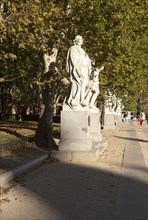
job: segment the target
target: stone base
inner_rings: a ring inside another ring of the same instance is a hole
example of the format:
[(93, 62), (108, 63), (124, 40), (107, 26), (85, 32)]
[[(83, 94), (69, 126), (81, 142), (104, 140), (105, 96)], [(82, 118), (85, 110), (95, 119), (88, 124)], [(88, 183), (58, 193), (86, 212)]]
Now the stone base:
[(106, 139), (99, 142), (93, 142), (92, 145), (92, 149), (88, 150), (90, 151), (70, 150), (64, 150), (56, 151), (52, 151), (50, 155), (51, 157), (56, 158), (62, 161), (97, 161), (98, 158), (100, 154), (104, 151), (107, 146), (107, 141)]
[(95, 111), (93, 112), (92, 110), (90, 113), (90, 132), (92, 137), (92, 141), (101, 141), (102, 139), (101, 128), (100, 121), (100, 117), (99, 110), (95, 112)]
[(59, 149), (62, 151), (70, 150), (71, 151), (88, 151), (92, 149), (92, 143), (91, 139), (81, 139), (81, 140), (79, 139), (75, 140), (71, 139), (67, 140), (69, 139), (63, 140), (65, 139), (61, 139), (59, 142)]
[(50, 155), (60, 160), (67, 161), (96, 161), (102, 150), (107, 144), (107, 142), (102, 140), (102, 135), (100, 129), (100, 122), (99, 118), (100, 118), (99, 112), (98, 110), (94, 112), (86, 111), (71, 111), (65, 110), (61, 112), (61, 138), (59, 144), (59, 151), (52, 151)]
[(121, 123), (122, 121), (121, 115), (116, 115), (116, 117), (117, 123)]
[(62, 141), (69, 140), (87, 140), (91, 138), (90, 127), (90, 113), (87, 111), (62, 111), (61, 114), (61, 139)]
[(116, 125), (115, 114), (105, 114), (104, 117), (104, 124), (103, 128), (106, 129), (115, 129), (116, 127)]
[(91, 133), (92, 139), (92, 141), (97, 142), (98, 142), (102, 141), (102, 134), (100, 133)]

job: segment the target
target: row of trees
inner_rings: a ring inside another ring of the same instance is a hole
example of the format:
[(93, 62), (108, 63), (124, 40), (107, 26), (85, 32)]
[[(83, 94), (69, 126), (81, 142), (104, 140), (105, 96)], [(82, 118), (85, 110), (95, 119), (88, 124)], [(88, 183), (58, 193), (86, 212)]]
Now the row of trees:
[[(43, 124), (47, 126), (47, 137), (51, 132), (51, 137), (47, 141), (49, 146), (53, 145), (52, 131), (52, 124), (53, 106), (56, 98), (60, 95), (62, 101), (65, 89), (64, 79), (69, 77), (65, 70), (66, 56), (68, 48), (72, 45), (75, 35), (80, 34), (84, 39), (84, 44), (83, 46), (91, 58), (94, 59), (97, 66), (105, 65), (105, 68), (100, 77), (100, 94), (98, 98), (99, 101), (104, 100), (105, 90), (109, 89), (126, 103), (127, 107), (135, 106), (136, 100), (140, 91), (143, 90), (145, 83), (145, 74), (147, 71), (147, 54), (148, 42), (147, 23), (148, 19), (147, 0), (107, 0), (32, 0), (1, 0), (0, 7), (0, 39), (1, 43), (0, 48), (0, 61), (1, 105), (2, 118), (6, 119), (9, 114), (9, 106), (17, 106), (17, 112), (22, 105), (25, 109), (30, 105), (34, 112), (39, 112), (41, 108), (41, 104), (44, 104), (43, 119)], [(48, 70), (44, 70), (44, 60), (46, 54), (51, 59)], [(42, 128), (36, 133), (41, 133)], [(37, 144), (42, 146), (42, 143)]]

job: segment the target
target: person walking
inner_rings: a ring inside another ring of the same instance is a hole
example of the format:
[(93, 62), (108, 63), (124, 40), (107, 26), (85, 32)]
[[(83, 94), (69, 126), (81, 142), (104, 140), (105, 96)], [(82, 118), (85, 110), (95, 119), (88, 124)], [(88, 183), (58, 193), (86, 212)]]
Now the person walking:
[(142, 115), (140, 118), (140, 124), (142, 127), (143, 120)]

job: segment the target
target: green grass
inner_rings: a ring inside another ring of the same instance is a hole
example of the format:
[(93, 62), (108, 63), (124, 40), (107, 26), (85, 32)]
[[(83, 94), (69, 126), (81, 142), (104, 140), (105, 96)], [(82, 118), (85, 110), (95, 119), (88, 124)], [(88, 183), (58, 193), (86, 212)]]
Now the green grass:
[[(37, 122), (26, 122), (11, 121), (7, 122), (0, 122), (0, 148), (4, 148), (8, 146), (10, 147), (10, 146), (22, 144), (28, 142), (28, 139), (33, 140), (37, 126)], [(59, 138), (60, 136), (60, 125), (58, 124), (54, 124), (53, 127), (53, 134), (54, 138)]]

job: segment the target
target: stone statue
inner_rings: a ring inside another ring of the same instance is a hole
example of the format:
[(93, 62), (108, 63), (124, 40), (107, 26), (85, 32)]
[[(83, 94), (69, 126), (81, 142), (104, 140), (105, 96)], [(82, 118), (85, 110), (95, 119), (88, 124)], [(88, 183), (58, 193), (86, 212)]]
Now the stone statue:
[(83, 40), (81, 36), (79, 35), (77, 35), (74, 40), (74, 45), (70, 47), (69, 51), (68, 49), (66, 68), (67, 72), (70, 74), (70, 78), (71, 84), (70, 92), (67, 98), (66, 99), (66, 104), (67, 104), (72, 108), (74, 108), (78, 106), (82, 106), (83, 107), (87, 105), (86, 101), (85, 100), (85, 94), (87, 85), (88, 85), (91, 73), (91, 61), (86, 53), (81, 47), (83, 43)]
[(66, 104), (72, 109), (76, 110), (83, 109), (90, 109), (88, 108), (96, 109), (95, 102), (97, 97), (99, 93), (99, 79), (98, 81), (99, 73), (104, 69), (104, 65), (100, 68), (93, 68), (93, 70), (92, 71), (91, 60), (87, 54), (81, 47), (83, 43), (83, 38), (79, 35), (77, 35), (74, 40), (74, 45), (70, 47), (67, 54), (67, 58), (66, 69), (70, 76), (70, 83), (71, 81), (69, 92), (64, 102)]
[(112, 111), (115, 112), (116, 110), (117, 104), (117, 100), (116, 95), (113, 94), (111, 98), (112, 104)]
[(112, 109), (112, 93), (109, 91), (107, 91), (105, 95), (105, 113), (108, 113), (106, 114), (111, 113), (113, 112)]
[(87, 88), (85, 96), (85, 98), (87, 101), (89, 108), (96, 109), (98, 108), (95, 106), (95, 102), (99, 93), (99, 76), (100, 72), (104, 69), (104, 66), (100, 67), (102, 68), (94, 68), (91, 74), (90, 80), (88, 85)]
[(116, 112), (117, 114), (121, 114), (122, 110), (121, 106), (122, 108), (121, 99), (118, 98), (116, 104)]
[(108, 91), (105, 96), (106, 97), (105, 106), (105, 112), (108, 113), (115, 113), (116, 112), (117, 104), (117, 100), (116, 95), (112, 94), (112, 92), (110, 91)]

